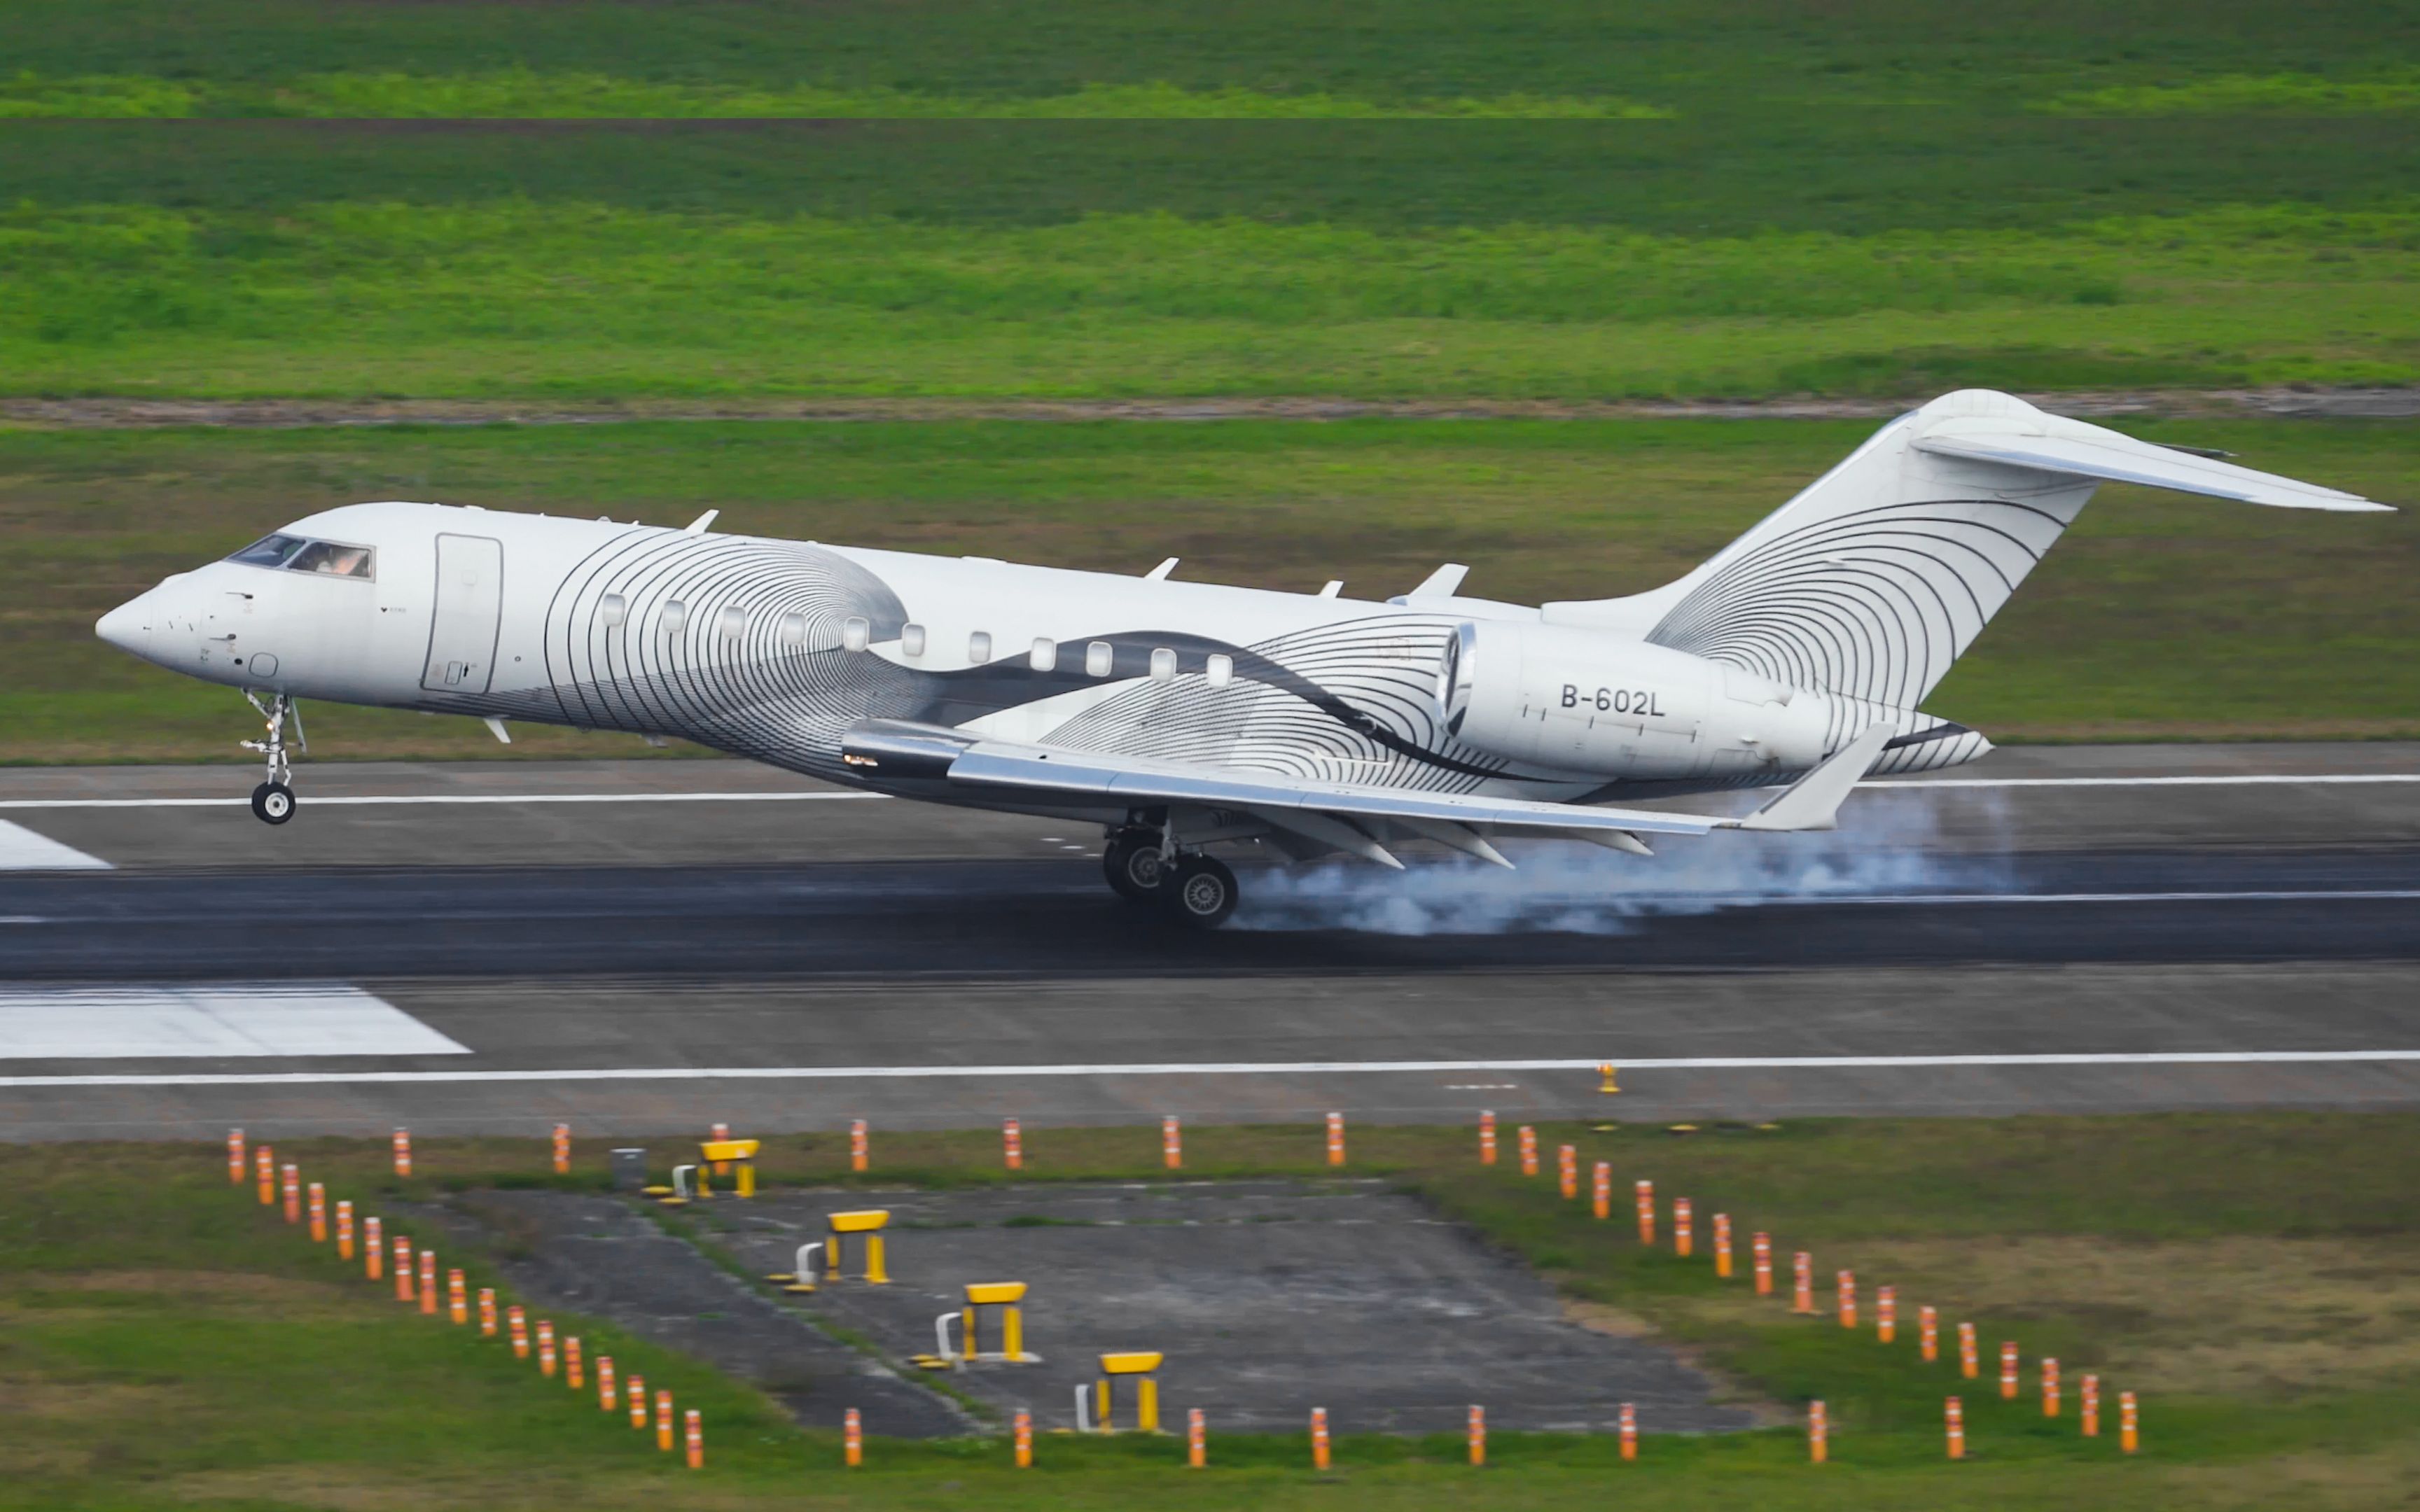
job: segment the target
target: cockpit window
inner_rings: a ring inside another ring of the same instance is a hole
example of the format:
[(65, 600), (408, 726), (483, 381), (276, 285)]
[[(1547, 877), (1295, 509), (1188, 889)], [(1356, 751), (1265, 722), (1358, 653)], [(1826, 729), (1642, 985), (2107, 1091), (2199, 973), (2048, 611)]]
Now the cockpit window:
[(300, 548), (307, 543), (302, 538), (282, 534), (271, 534), (233, 554), (226, 561), (271, 567), (280, 567)]
[(372, 577), (372, 551), (370, 548), (324, 542), (310, 542), (285, 563), (287, 569), (365, 579)]

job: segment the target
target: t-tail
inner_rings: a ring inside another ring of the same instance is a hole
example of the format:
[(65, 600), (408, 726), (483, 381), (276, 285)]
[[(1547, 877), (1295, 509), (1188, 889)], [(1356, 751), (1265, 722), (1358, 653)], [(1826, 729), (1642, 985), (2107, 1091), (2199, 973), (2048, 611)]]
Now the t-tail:
[(1888, 424), (1845, 459), (1697, 570), (1660, 589), (1629, 597), (1544, 605), (1545, 622), (1624, 633), (1795, 687), (1820, 690), (1866, 706), (1850, 720), (1916, 709), (2079, 514), (2101, 481), (2124, 482), (2274, 507), (2371, 513), (2391, 508), (2357, 496), (2233, 465), (2209, 454), (2167, 447), (2044, 411), (2008, 393), (1970, 389), (1947, 394)]

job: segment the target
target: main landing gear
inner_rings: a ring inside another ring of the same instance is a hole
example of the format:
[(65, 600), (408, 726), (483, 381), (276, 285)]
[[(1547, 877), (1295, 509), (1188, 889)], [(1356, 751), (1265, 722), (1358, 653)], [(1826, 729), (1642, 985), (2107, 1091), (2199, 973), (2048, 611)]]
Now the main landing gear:
[(1176, 922), (1197, 929), (1214, 929), (1233, 916), (1240, 894), (1233, 872), (1219, 860), (1199, 852), (1171, 853), (1161, 834), (1140, 825), (1114, 831), (1104, 847), (1102, 865), (1111, 888), (1130, 902), (1156, 906)]
[(292, 718), (297, 745), (307, 754), (307, 741), (303, 733), (299, 709), (282, 693), (271, 695), (267, 701), (247, 688), (243, 696), (265, 719), (266, 738), (240, 742), (242, 748), (264, 754), (267, 779), (253, 791), (250, 806), (257, 818), (271, 825), (283, 825), (292, 817), (297, 800), (290, 785), (291, 764), (285, 737), (286, 723)]

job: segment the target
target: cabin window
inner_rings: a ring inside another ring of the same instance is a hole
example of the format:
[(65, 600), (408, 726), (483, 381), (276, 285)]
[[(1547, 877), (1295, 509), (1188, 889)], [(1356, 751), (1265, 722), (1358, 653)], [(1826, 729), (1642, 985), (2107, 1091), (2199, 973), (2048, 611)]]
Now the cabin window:
[(747, 610), (743, 605), (730, 605), (724, 607), (718, 615), (717, 624), (718, 634), (725, 640), (737, 640), (743, 636), (747, 624)]
[(1051, 638), (1038, 638), (1033, 641), (1031, 659), (1032, 668), (1038, 671), (1047, 672), (1055, 670), (1057, 659), (1057, 643)]
[(910, 624), (903, 626), (901, 636), (901, 649), (904, 656), (911, 657), (921, 657), (924, 653), (926, 646), (926, 633), (924, 625)]
[(1150, 657), (1150, 674), (1155, 680), (1165, 681), (1171, 680), (1177, 673), (1177, 655), (1171, 648), (1155, 648)]
[(285, 563), (286, 569), (331, 576), (365, 579), (371, 579), (373, 553), (371, 548), (317, 541), (307, 544)]
[(807, 619), (802, 613), (793, 611), (783, 614), (778, 622), (777, 632), (778, 638), (783, 644), (795, 646), (803, 644), (807, 635)]
[(1233, 665), (1232, 656), (1226, 654), (1212, 654), (1206, 660), (1205, 670), (1208, 685), (1215, 688), (1228, 687), (1233, 679)]
[(1085, 668), (1087, 674), (1096, 678), (1109, 676), (1114, 663), (1114, 649), (1111, 643), (1104, 641), (1089, 642), (1086, 650)]
[(660, 615), (660, 622), (663, 631), (668, 634), (676, 634), (685, 628), (688, 609), (684, 601), (671, 598), (664, 603)]
[(616, 594), (607, 594), (600, 599), (599, 607), (602, 623), (609, 628), (621, 626), (627, 619), (627, 601), (623, 595)]
[(870, 643), (871, 634), (870, 621), (861, 616), (851, 616), (843, 623), (843, 644), (845, 649), (852, 652), (863, 652)]
[(968, 658), (970, 665), (985, 665), (992, 657), (992, 638), (988, 632), (975, 631), (970, 635), (968, 646)]

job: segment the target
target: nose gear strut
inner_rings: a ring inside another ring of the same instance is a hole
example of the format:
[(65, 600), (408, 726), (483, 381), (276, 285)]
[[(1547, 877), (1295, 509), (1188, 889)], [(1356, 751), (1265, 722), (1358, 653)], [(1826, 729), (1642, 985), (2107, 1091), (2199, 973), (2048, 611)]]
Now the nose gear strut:
[(256, 817), (268, 824), (282, 825), (291, 818), (297, 802), (290, 784), (291, 761), (287, 753), (284, 729), (290, 717), (297, 745), (305, 755), (308, 749), (299, 708), (284, 693), (272, 693), (266, 702), (253, 690), (245, 689), (242, 694), (265, 721), (265, 739), (240, 741), (240, 748), (264, 754), (267, 779), (253, 791), (250, 803)]

